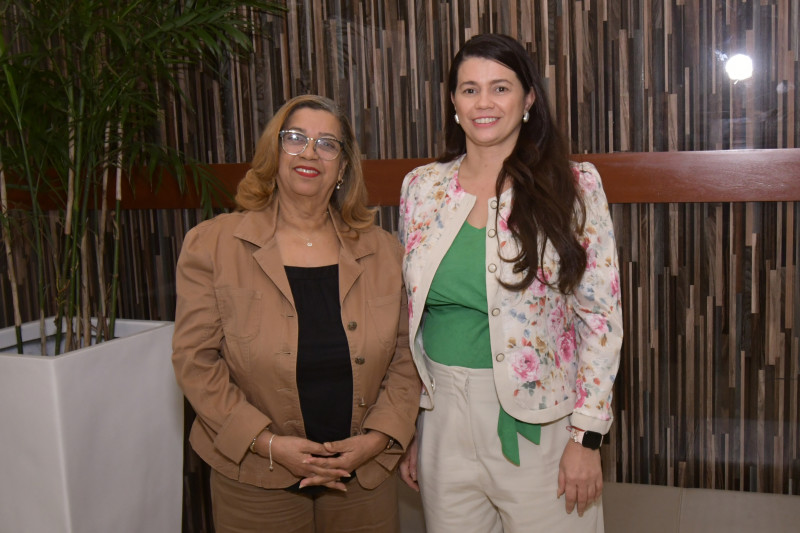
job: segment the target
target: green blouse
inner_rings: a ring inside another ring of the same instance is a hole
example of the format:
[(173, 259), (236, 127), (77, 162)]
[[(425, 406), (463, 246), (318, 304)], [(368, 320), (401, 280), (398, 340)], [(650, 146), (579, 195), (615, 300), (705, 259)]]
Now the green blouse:
[[(476, 369), (492, 367), (485, 271), (486, 242), (485, 228), (476, 228), (465, 222), (441, 262), (432, 281), (426, 302), (424, 328), (422, 334), (425, 351), (432, 360), (443, 365), (464, 367)], [(517, 432), (535, 444), (539, 444), (540, 426), (519, 421), (510, 416), (501, 407), (498, 422), (498, 433), (504, 455), (515, 464), (519, 465)]]
[(487, 299), (484, 270), (485, 244), (484, 230), (476, 228), (465, 222), (435, 273), (426, 301), (426, 314), (423, 332), (423, 340), (425, 351), (432, 360), (443, 365), (471, 368), (492, 368)]

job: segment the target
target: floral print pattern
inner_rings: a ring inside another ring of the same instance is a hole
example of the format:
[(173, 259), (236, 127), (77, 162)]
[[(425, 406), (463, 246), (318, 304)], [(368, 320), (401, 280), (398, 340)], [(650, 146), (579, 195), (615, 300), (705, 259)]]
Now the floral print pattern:
[(539, 380), (539, 370), (540, 372), (539, 360), (535, 350), (529, 346), (525, 346), (512, 355), (509, 370), (514, 378), (520, 383), (520, 386), (533, 385)]
[[(517, 419), (534, 423), (544, 423), (569, 415), (573, 425), (589, 430), (607, 433), (612, 420), (611, 404), (613, 383), (617, 372), (622, 338), (622, 320), (616, 248), (610, 214), (600, 178), (593, 164), (573, 164), (573, 171), (586, 207), (585, 228), (579, 240), (587, 252), (587, 268), (574, 294), (566, 296), (546, 284), (557, 277), (559, 259), (550, 243), (545, 248), (542, 267), (531, 285), (522, 292), (507, 291), (497, 280), (515, 281), (521, 276), (512, 271), (513, 264), (503, 260), (517, 255), (518, 246), (507, 224), (513, 200), (513, 189), (506, 190), (500, 198), (490, 200), (486, 247), (486, 277), (493, 365), (498, 396), (504, 409)], [(404, 273), (408, 295), (412, 352), (424, 383), (430, 390), (421, 344), (413, 342), (420, 330), (422, 315), (431, 281), (441, 259), (474, 205), (475, 198), (464, 191), (458, 182), (458, 171), (461, 162), (460, 158), (447, 163), (432, 163), (413, 170), (404, 180), (400, 203), (400, 238), (405, 248)]]

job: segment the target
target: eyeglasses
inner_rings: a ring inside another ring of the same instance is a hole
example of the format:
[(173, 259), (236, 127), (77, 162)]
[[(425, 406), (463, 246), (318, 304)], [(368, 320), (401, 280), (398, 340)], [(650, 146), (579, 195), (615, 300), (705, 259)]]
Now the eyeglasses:
[(293, 130), (283, 130), (279, 133), (282, 148), (288, 155), (298, 155), (304, 152), (308, 145), (309, 141), (314, 141), (314, 150), (321, 159), (328, 160), (333, 160), (337, 158), (343, 149), (343, 143), (337, 139), (330, 137), (323, 137), (315, 139)]

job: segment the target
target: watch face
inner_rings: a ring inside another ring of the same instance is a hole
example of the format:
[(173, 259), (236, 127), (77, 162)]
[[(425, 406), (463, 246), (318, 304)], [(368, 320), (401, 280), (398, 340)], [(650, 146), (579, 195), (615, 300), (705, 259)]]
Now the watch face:
[(594, 450), (598, 449), (602, 443), (603, 439), (603, 435), (599, 433), (591, 431), (586, 431), (583, 436), (582, 445), (587, 448), (594, 449)]

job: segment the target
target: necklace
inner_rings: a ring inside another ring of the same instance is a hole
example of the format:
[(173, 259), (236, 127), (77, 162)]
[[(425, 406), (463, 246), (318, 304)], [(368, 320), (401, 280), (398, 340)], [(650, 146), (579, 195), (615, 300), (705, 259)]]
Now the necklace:
[(312, 247), (313, 243), (310, 238), (304, 236), (292, 228), (288, 228), (292, 231), (299, 237), (306, 242), (306, 246), (308, 247)]
[[(301, 234), (293, 227), (286, 223), (284, 223), (284, 226), (291, 231), (305, 242), (307, 247), (313, 247), (313, 243), (310, 237), (307, 237)], [(328, 220), (327, 219), (323, 221), (323, 228), (327, 224)], [(312, 236), (317, 232), (320, 228), (312, 232)], [(322, 214), (328, 214), (327, 208)]]

